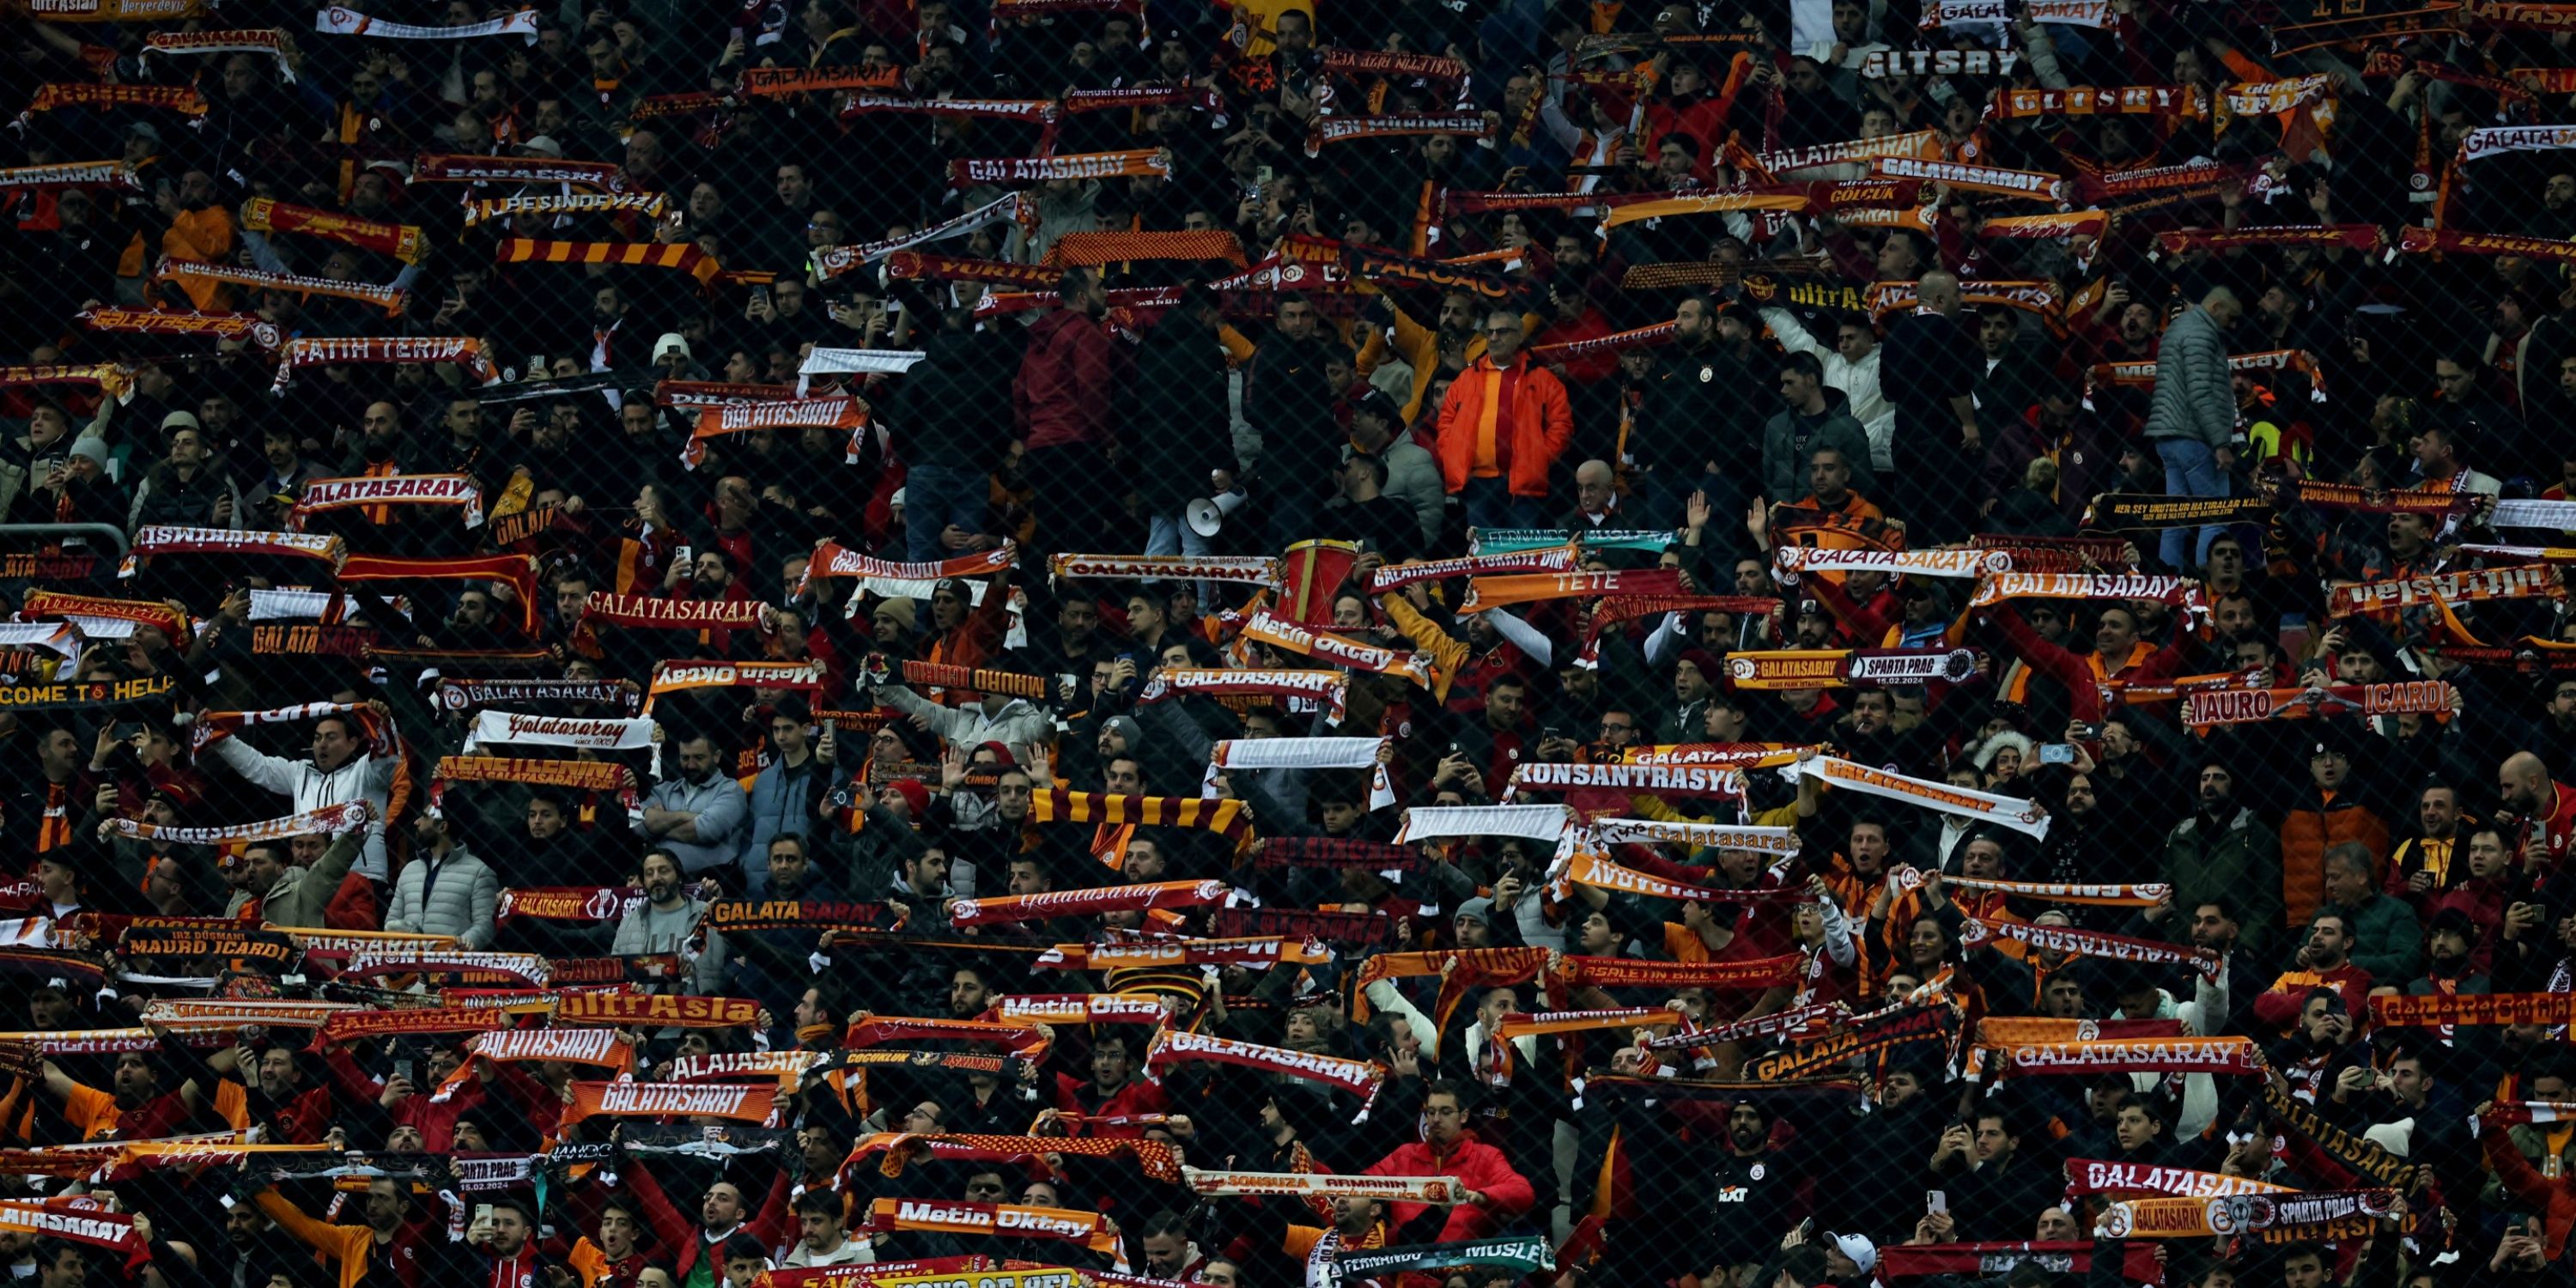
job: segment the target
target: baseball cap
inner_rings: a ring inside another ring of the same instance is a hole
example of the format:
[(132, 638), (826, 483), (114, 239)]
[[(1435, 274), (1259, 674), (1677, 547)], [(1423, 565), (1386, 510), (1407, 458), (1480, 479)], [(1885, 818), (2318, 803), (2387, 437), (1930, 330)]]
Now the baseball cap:
[(1353, 412), (1365, 413), (1383, 420), (1392, 425), (1400, 426), (1403, 420), (1400, 406), (1382, 390), (1371, 389), (1353, 404)]
[(1878, 1257), (1875, 1245), (1871, 1240), (1861, 1234), (1827, 1234), (1827, 1240), (1853, 1262), (1859, 1273), (1868, 1274), (1874, 1270)]

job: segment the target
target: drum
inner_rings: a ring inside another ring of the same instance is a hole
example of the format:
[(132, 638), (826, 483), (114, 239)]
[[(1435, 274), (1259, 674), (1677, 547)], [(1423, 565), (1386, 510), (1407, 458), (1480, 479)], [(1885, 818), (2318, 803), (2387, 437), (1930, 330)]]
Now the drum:
[(1358, 543), (1318, 539), (1298, 542), (1288, 547), (1281, 559), (1278, 615), (1312, 629), (1330, 629), (1334, 599), (1362, 552)]

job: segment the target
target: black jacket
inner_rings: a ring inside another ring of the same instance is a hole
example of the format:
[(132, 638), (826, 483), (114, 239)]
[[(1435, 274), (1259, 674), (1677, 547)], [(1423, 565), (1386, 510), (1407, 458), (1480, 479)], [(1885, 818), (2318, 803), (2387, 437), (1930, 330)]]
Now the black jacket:
[(211, 465), (200, 467), (193, 478), (182, 479), (166, 460), (152, 466), (146, 475), (145, 486), (135, 508), (135, 525), (224, 526), (215, 519), (217, 503), (232, 492), (229, 482)]
[(1328, 346), (1319, 335), (1300, 341), (1275, 333), (1264, 340), (1251, 361), (1243, 400), (1247, 418), (1262, 434), (1261, 475), (1266, 486), (1279, 496), (1297, 495), (1319, 500), (1331, 493), (1343, 436), (1332, 413), (1333, 392), (1322, 373)]
[(884, 417), (904, 463), (989, 471), (998, 463), (1012, 434), (1012, 406), (1008, 393), (1021, 361), (1016, 334), (1004, 330), (942, 331), (925, 341), (925, 358), (902, 377)]
[(1137, 353), (1133, 372), (1135, 466), (1132, 473), (1150, 515), (1175, 514), (1192, 499), (1210, 496), (1210, 471), (1235, 466), (1227, 398), (1228, 382), (1224, 354), (1215, 331), (1176, 308), (1146, 335)]
[(1755, 373), (1726, 345), (1713, 342), (1700, 349), (1678, 347), (1667, 352), (1658, 370), (1647, 378), (1644, 400), (1628, 445), (1638, 464), (1665, 470), (1681, 470), (1690, 478), (1708, 459), (1719, 462), (1722, 477), (1754, 483), (1759, 479), (1763, 424), (1776, 400), (1776, 390), (1757, 387)]

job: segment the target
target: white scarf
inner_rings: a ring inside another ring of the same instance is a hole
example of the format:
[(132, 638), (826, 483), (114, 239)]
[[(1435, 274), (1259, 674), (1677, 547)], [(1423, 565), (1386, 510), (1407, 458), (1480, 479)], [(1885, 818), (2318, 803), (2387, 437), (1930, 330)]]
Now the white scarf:
[(1370, 810), (1393, 806), (1395, 799), (1390, 780), (1378, 757), (1388, 740), (1382, 737), (1286, 737), (1278, 738), (1223, 740), (1213, 744), (1202, 796), (1215, 796), (1215, 778), (1224, 769), (1344, 769), (1367, 768), (1373, 771)]
[(277, 73), (284, 84), (297, 84), (296, 72), (288, 63), (279, 45), (277, 32), (260, 29), (191, 32), (156, 32), (145, 37), (144, 54), (186, 55), (245, 53), (274, 60)]
[(1417, 807), (1405, 811), (1404, 822), (1394, 841), (1399, 844), (1426, 839), (1454, 837), (1510, 836), (1555, 843), (1569, 836), (1571, 813), (1563, 804)]
[(1341, 1175), (1321, 1173), (1275, 1173), (1184, 1168), (1185, 1181), (1192, 1191), (1203, 1196), (1249, 1196), (1292, 1195), (1322, 1197), (1346, 1196), (1382, 1201), (1449, 1205), (1463, 1202), (1467, 1186), (1462, 1181), (1446, 1176), (1419, 1176)]
[(216, 846), (263, 840), (279, 840), (316, 833), (341, 832), (368, 825), (365, 802), (353, 801), (299, 814), (255, 822), (215, 826), (158, 825), (134, 819), (119, 818), (110, 821), (115, 834), (129, 839), (166, 841), (177, 844)]
[(2561, 530), (2576, 529), (2576, 501), (2558, 500), (2521, 499), (2496, 501), (2490, 523), (2494, 528), (2526, 528)]
[(479, 713), (462, 750), (467, 755), (477, 754), (480, 747), (491, 745), (534, 745), (622, 751), (654, 748), (660, 741), (660, 728), (653, 720), (556, 717), (487, 710)]
[(937, 225), (903, 237), (846, 247), (830, 247), (814, 253), (814, 258), (820, 276), (826, 280), (864, 264), (877, 262), (896, 252), (1016, 219), (1025, 194), (1015, 192)]
[(811, 376), (819, 374), (902, 374), (927, 356), (923, 351), (905, 350), (823, 348), (818, 347), (809, 354), (800, 366), (797, 397), (807, 396)]
[(1785, 771), (1819, 779), (1829, 785), (1939, 811), (1972, 822), (1991, 823), (2045, 839), (2050, 821), (2032, 802), (1875, 769), (1838, 758), (1821, 756), (1799, 762)]
[(327, 616), (335, 596), (332, 592), (296, 589), (254, 589), (250, 591), (250, 621), (317, 619)]
[(1593, 821), (1589, 829), (1599, 841), (1609, 844), (1633, 843), (1646, 845), (1676, 840), (1696, 847), (1743, 850), (1782, 856), (1797, 854), (1802, 845), (1794, 827), (1672, 822), (1627, 818), (1606, 818)]
[(533, 47), (538, 41), (538, 17), (534, 10), (523, 10), (505, 17), (459, 26), (423, 26), (378, 20), (336, 4), (317, 13), (315, 31), (323, 34), (346, 35), (412, 40), (446, 40), (517, 34)]

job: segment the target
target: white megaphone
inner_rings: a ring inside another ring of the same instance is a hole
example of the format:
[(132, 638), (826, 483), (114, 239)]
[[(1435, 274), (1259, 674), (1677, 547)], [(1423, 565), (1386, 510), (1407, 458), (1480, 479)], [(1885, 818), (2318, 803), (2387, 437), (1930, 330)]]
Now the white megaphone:
[(1239, 489), (1217, 493), (1211, 498), (1192, 499), (1185, 508), (1185, 519), (1192, 531), (1203, 537), (1215, 537), (1219, 532), (1226, 516), (1243, 503), (1246, 495)]
[(1218, 534), (1224, 521), (1224, 512), (1213, 499), (1205, 498), (1196, 498), (1189, 501), (1185, 509), (1185, 518), (1190, 529), (1199, 536), (1212, 538)]

